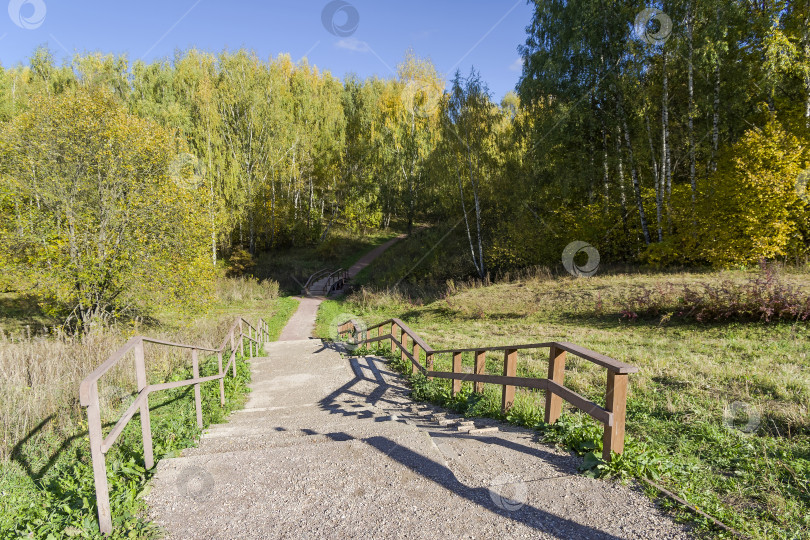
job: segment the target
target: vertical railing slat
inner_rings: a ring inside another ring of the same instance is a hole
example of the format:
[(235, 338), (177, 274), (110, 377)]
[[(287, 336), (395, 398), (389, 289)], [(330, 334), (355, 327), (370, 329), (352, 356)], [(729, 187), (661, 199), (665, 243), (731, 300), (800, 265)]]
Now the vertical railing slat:
[[(562, 386), (564, 382), (566, 351), (558, 348), (554, 345), (550, 346), (549, 360), (548, 379)], [(559, 419), (562, 409), (562, 397), (557, 395), (550, 391), (546, 391), (545, 419), (545, 423), (552, 424)]]
[(623, 453), (625, 429), (626, 399), (627, 395), (628, 374), (619, 374), (612, 371), (608, 371), (607, 379), (606, 402), (606, 410), (613, 412), (613, 426), (604, 426), (603, 441), (603, 460), (610, 461), (612, 451), (618, 454)]
[[(144, 454), (144, 461), (146, 469), (151, 469), (154, 465), (153, 448), (149, 407), (148, 398), (148, 392), (140, 406), (140, 416)], [(136, 372), (137, 387), (139, 393), (148, 386), (145, 364), (145, 359), (144, 342), (141, 340), (135, 347), (134, 351)]]
[[(517, 354), (517, 350), (513, 349), (507, 349), (504, 354), (504, 364), (503, 375), (509, 377), (516, 377)], [(514, 402), (515, 392), (515, 386), (509, 385), (503, 385), (502, 394), (502, 412), (507, 412), (512, 406)]]
[[(195, 382), (194, 387), (195, 404), (198, 429), (203, 429), (200, 384)], [(199, 370), (198, 349), (192, 349), (192, 357), (193, 377), (196, 379), (200, 377)]]
[[(452, 352), (452, 369), (453, 373), (462, 373), (462, 352)], [(456, 396), (461, 390), (461, 386), (462, 382), (460, 379), (452, 379), (452, 397)]]
[[(482, 350), (475, 352), (474, 359), (474, 373), (480, 375), (486, 374), (486, 352)], [(479, 393), (483, 393), (484, 386), (484, 382), (474, 382), (474, 392)]]

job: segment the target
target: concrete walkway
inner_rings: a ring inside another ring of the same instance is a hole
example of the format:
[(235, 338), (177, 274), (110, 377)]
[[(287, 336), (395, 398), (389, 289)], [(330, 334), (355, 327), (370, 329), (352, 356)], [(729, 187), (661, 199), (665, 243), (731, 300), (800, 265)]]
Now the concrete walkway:
[[(445, 412), (431, 407), (413, 406), (400, 379), (381, 358), (348, 358), (318, 339), (265, 344), (269, 356), (252, 361), (253, 382), (247, 408), (233, 415), (228, 423), (209, 427), (197, 448), (186, 450), (182, 457), (160, 461), (148, 500), (150, 517), (166, 530), (168, 538), (563, 538), (567, 539), (688, 538), (686, 531), (663, 514), (637, 489), (577, 475), (579, 459), (538, 442), (534, 432), (482, 421), (472, 426), (457, 425)], [(498, 432), (474, 435), (462, 430), (499, 426)]]
[[(325, 298), (321, 296), (295, 297), (300, 301), (298, 309), (288, 322), (279, 337), (279, 341), (307, 340), (313, 335), (316, 317), (319, 305)], [(349, 278), (355, 277), (360, 271), (366, 267), (395, 243), (407, 235), (401, 234), (369, 252), (360, 258), (348, 271)], [(311, 290), (316, 291), (321, 290), (328, 279), (324, 279), (313, 284)]]

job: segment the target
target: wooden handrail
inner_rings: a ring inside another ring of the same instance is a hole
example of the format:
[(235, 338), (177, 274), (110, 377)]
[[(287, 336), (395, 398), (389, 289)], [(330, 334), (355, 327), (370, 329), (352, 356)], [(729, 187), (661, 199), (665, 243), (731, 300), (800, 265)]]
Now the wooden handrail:
[[(474, 382), (474, 392), (483, 393), (483, 383), (502, 385), (502, 409), (504, 413), (513, 405), (516, 386), (546, 391), (545, 423), (555, 423), (561, 414), (563, 399), (604, 425), (603, 440), (603, 459), (610, 462), (611, 452), (622, 454), (624, 446), (625, 418), (628, 374), (637, 373), (638, 368), (569, 342), (550, 342), (527, 344), (434, 350), (414, 331), (399, 319), (391, 318), (362, 330), (358, 345), (390, 340), (392, 352), (399, 347), (403, 359), (411, 362), (414, 372), (420, 371), (430, 379), (437, 378), (452, 380), (452, 396), (461, 391), (461, 382)], [(607, 388), (605, 396), (605, 407), (600, 406), (563, 385), (565, 370), (565, 357), (567, 352), (607, 369)], [(549, 348), (549, 378), (516, 377), (517, 350)], [(504, 375), (490, 375), (485, 373), (486, 352), (502, 351), (504, 355)], [(447, 372), (432, 370), (436, 354), (452, 354), (453, 371)], [(362, 327), (356, 320), (352, 319), (338, 325), (338, 336), (348, 333), (357, 334)], [(474, 373), (465, 373), (462, 369), (462, 355), (466, 352), (474, 353)], [(427, 367), (421, 364), (420, 349), (424, 351)], [(391, 325), (390, 333), (383, 334), (383, 327)], [(376, 329), (378, 336), (370, 337), (369, 332)], [(394, 333), (399, 328), (399, 340)], [(408, 337), (412, 343), (408, 351)]]
[[(268, 324), (261, 318), (256, 327), (240, 316), (229, 329), (219, 349), (177, 343), (141, 336), (134, 336), (81, 382), (79, 392), (81, 405), (87, 407), (88, 427), (100, 529), (103, 534), (111, 534), (112, 528), (105, 455), (116, 441), (136, 412), (140, 412), (145, 467), (150, 470), (154, 465), (154, 461), (148, 398), (151, 393), (177, 387), (194, 385), (195, 403), (198, 428), (203, 428), (200, 384), (216, 380), (220, 381), (220, 407), (225, 404), (224, 378), (232, 368), (232, 377), (236, 377), (236, 350), (238, 346), (244, 357), (244, 345), (247, 340), (250, 358), (258, 354), (260, 339), (266, 341), (269, 337)], [(129, 351), (134, 351), (138, 394), (107, 436), (103, 436), (98, 389), (98, 380), (122, 359)], [(145, 343), (191, 350), (193, 375), (191, 379), (148, 385), (145, 358)], [(199, 377), (199, 351), (217, 353), (218, 371), (216, 375)], [(229, 360), (223, 370), (223, 354), (230, 347)], [(244, 333), (243, 323), (248, 327), (248, 334)]]

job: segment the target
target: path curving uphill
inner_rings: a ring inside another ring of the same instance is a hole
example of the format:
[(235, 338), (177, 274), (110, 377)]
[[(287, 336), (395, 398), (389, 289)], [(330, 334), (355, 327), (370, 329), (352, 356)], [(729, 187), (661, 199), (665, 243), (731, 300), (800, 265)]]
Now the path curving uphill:
[[(300, 297), (299, 307), (290, 319), (279, 337), (279, 341), (292, 341), (309, 339), (313, 334), (318, 307), (325, 297), (319, 296), (312, 297)], [(349, 279), (354, 277), (395, 243), (406, 236), (401, 234), (396, 237), (375, 248), (360, 258), (348, 271)], [(319, 290), (324, 289), (320, 281), (312, 285), (312, 290)]]

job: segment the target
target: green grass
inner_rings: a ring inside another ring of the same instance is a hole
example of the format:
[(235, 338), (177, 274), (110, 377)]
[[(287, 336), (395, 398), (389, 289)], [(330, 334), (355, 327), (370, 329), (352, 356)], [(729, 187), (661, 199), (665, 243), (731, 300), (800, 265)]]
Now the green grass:
[(268, 325), (269, 341), (277, 341), (283, 329), (298, 307), (299, 301), (291, 297), (279, 297), (276, 302), (274, 315), (267, 321)]
[[(488, 286), (449, 287), (437, 300), (362, 289), (346, 299), (322, 303), (317, 329), (319, 335), (328, 336), (327, 325), (339, 313), (350, 313), (370, 324), (392, 317), (400, 317), (435, 349), (568, 340), (639, 367), (641, 372), (630, 377), (626, 453), (608, 466), (593, 458), (601, 454), (601, 426), (569, 408), (560, 423), (550, 426), (542, 424), (543, 393), (519, 389), (515, 405), (505, 418), (500, 412), (499, 387), (486, 385), (484, 396), (473, 395), (467, 383), (458, 398), (450, 398), (449, 381), (412, 379), (414, 397), (445, 404), (467, 415), (489, 416), (537, 428), (549, 438), (587, 457), (587, 474), (650, 478), (726, 524), (756, 538), (810, 538), (810, 356), (808, 323), (698, 323), (664, 318), (630, 321), (621, 318), (621, 301), (639, 287), (665, 282), (690, 283), (747, 278), (744, 272), (596, 276), (590, 279), (538, 278)], [(598, 403), (604, 403), (605, 369), (573, 358), (566, 365), (566, 386)], [(547, 350), (519, 355), (518, 375), (546, 377)], [(660, 501), (679, 518), (692, 521), (707, 537), (723, 536), (722, 532), (665, 498)], [(754, 433), (743, 432), (748, 416), (732, 417), (729, 412), (736, 401), (753, 408)], [(499, 373), (502, 368), (502, 355), (487, 358), (488, 373)], [(810, 283), (807, 273), (794, 273), (785, 277), (802, 286)], [(436, 357), (436, 370), (450, 369), (449, 354)], [(471, 370), (472, 355), (464, 356), (465, 369)]]
[[(85, 428), (67, 433), (50, 433), (35, 446), (23, 446), (11, 461), (0, 464), (0, 532), (3, 537), (29, 536), (39, 538), (59, 538), (67, 536), (86, 538), (101, 538), (98, 527), (92, 469), (89, 457), (89, 445)], [(158, 537), (160, 531), (146, 519), (143, 496), (155, 469), (144, 470), (139, 418), (136, 414), (106, 457), (114, 531), (112, 538)], [(201, 433), (197, 427), (192, 386), (155, 393), (150, 399), (151, 419), (155, 460), (175, 456), (183, 449), (195, 445)], [(250, 369), (240, 356), (237, 363), (237, 378), (225, 378), (226, 404), (222, 409), (219, 402), (219, 384), (215, 381), (202, 385), (203, 419), (205, 426), (223, 421), (231, 411), (242, 407), (246, 399)], [(201, 376), (217, 373), (216, 358), (212, 357), (201, 365)], [(169, 381), (191, 378), (190, 368), (173, 373)], [(113, 414), (105, 417), (106, 434), (115, 421)], [(115, 412), (120, 413), (128, 404), (122, 404)]]
[[(99, 537), (85, 410), (77, 405), (79, 380), (135, 333), (182, 343), (195, 343), (217, 347), (238, 314), (256, 322), (260, 316), (268, 322), (271, 340), (275, 340), (299, 304), (295, 299), (278, 297), (278, 284), (247, 279), (221, 279), (204, 312), (163, 311), (146, 325), (123, 325), (103, 330), (103, 334), (67, 340), (48, 339), (3, 341), (8, 354), (0, 354), (0, 367), (7, 376), (1, 382), (15, 414), (3, 415), (2, 424), (20, 421), (25, 430), (6, 429), (2, 442), (8, 459), (0, 460), (0, 538), (26, 536), (38, 538)], [(106, 457), (116, 538), (157, 536), (159, 532), (146, 518), (142, 494), (154, 470), (144, 471), (139, 419), (136, 415)], [(155, 458), (170, 457), (199, 440), (192, 386), (152, 394), (150, 404)], [(202, 384), (204, 425), (223, 422), (229, 412), (243, 406), (250, 374), (249, 367), (239, 358), (236, 379), (226, 377), (226, 406), (220, 409), (218, 382)], [(189, 356), (157, 348), (146, 350), (151, 382), (173, 381), (191, 378)], [(101, 410), (107, 434), (132, 399), (127, 395), (126, 400), (106, 397), (107, 406)], [(102, 377), (100, 393), (112, 387), (129, 388), (130, 381), (115, 370)], [(216, 357), (201, 360), (201, 376), (217, 373)], [(18, 327), (32, 309), (29, 304), (9, 319)], [(48, 400), (27, 399), (32, 393), (47, 396)], [(35, 379), (26, 386), (26, 373), (36, 373)]]

